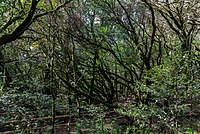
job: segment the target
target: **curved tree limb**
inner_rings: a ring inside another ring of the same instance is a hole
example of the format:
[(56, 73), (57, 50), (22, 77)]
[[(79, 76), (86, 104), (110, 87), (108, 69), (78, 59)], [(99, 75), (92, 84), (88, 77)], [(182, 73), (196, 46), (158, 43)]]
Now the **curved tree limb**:
[(31, 7), (29, 11), (28, 15), (24, 20), (13, 32), (13, 33), (6, 35), (1, 36), (0, 39), (0, 46), (1, 46), (7, 43), (11, 42), (15, 40), (23, 34), (26, 29), (30, 26), (31, 22), (36, 10), (36, 8), (38, 1), (36, 0), (32, 0)]
[(32, 0), (31, 7), (28, 13), (28, 15), (20, 25), (18, 26), (17, 27), (11, 34), (4, 35), (0, 37), (0, 47), (7, 43), (11, 42), (19, 38), (28, 28), (37, 18), (44, 16), (50, 13), (52, 13), (58, 10), (63, 7), (67, 4), (71, 2), (72, 0), (67, 1), (60, 5), (56, 8), (53, 10), (48, 11), (37, 15), (35, 15), (37, 5), (39, 1), (40, 0)]

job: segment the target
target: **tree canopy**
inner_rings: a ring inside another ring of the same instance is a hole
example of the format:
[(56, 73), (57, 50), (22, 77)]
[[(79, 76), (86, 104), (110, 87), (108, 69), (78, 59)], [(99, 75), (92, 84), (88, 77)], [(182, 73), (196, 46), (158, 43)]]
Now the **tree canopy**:
[[(34, 111), (38, 110), (38, 117), (43, 109), (51, 109), (51, 113), (46, 113), (46, 116), (52, 115), (51, 125), (53, 126), (52, 133), (55, 133), (56, 127), (56, 117), (59, 112), (58, 107), (67, 107), (69, 111), (72, 107), (85, 108), (88, 112), (87, 106), (103, 107), (114, 110), (119, 114), (124, 116), (131, 122), (124, 130), (137, 133), (141, 130), (143, 132), (149, 132), (172, 133), (177, 133), (181, 131), (186, 131), (184, 127), (198, 131), (200, 110), (200, 89), (200, 44), (199, 31), (200, 19), (199, 21), (200, 3), (198, 0), (164, 0), (63, 0), (0, 0), (0, 44), (0, 105), (2, 102), (4, 112), (22, 109), (26, 111)], [(191, 124), (184, 125), (185, 122), (180, 121), (189, 116)], [(27, 121), (26, 125), (34, 126), (31, 123)], [(12, 108), (9, 107), (11, 104), (17, 106)], [(30, 103), (22, 103), (23, 99)], [(35, 104), (30, 104), (32, 100)], [(194, 117), (189, 115), (193, 113)], [(9, 103), (5, 102), (9, 99)]]

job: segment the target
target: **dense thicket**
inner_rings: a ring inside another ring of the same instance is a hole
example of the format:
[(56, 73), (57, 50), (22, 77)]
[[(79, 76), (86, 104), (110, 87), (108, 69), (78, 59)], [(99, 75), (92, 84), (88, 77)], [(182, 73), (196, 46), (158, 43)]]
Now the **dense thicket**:
[[(178, 1), (174, 0), (165, 1), (159, 0), (155, 1), (151, 0), (72, 0), (68, 1), (62, 0), (58, 1), (54, 0), (0, 0), (0, 10), (1, 14), (0, 27), (0, 90), (2, 101), (7, 96), (13, 96), (24, 93), (33, 97), (35, 93), (40, 95), (42, 100), (38, 105), (45, 99), (41, 96), (51, 97), (52, 101), (52, 122), (55, 122), (56, 106), (65, 103), (71, 107), (74, 99), (78, 102), (85, 101), (89, 104), (102, 104), (109, 108), (115, 108), (121, 114), (129, 116), (131, 121), (131, 127), (137, 130), (143, 130), (147, 128), (152, 131), (157, 132), (170, 133), (180, 131), (185, 122), (179, 121), (189, 116), (188, 114), (193, 112), (195, 115), (199, 115), (200, 101), (200, 61), (199, 14), (200, 4), (198, 0), (193, 0), (189, 1), (185, 0)], [(38, 110), (36, 107), (29, 104), (32, 110)], [(68, 97), (62, 101), (61, 96)], [(195, 124), (194, 130), (200, 124)], [(132, 99), (128, 102), (124, 100)], [(45, 101), (43, 105), (47, 105)]]

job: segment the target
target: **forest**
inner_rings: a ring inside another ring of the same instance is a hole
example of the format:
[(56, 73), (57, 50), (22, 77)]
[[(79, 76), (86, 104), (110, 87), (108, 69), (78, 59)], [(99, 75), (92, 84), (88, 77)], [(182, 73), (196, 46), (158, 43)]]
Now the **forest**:
[(0, 115), (0, 134), (7, 134), (200, 134), (200, 129), (200, 9), (200, 0), (195, 0), (0, 0)]

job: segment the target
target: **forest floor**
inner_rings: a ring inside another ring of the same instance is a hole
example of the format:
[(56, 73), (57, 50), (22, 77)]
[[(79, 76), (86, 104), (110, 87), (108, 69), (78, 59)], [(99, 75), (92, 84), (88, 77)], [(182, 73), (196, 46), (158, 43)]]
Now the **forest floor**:
[[(114, 110), (104, 108), (102, 111), (102, 106), (98, 105), (93, 105), (93, 110), (89, 110), (76, 107), (74, 108), (72, 114), (67, 113), (65, 108), (61, 110), (65, 112), (62, 112), (58, 109), (57, 111), (55, 128), (55, 134), (64, 134), (71, 133), (69, 134), (82, 133), (91, 134), (95, 133), (108, 134), (122, 134), (127, 132), (127, 126), (131, 126), (134, 122), (134, 118), (119, 113)], [(25, 113), (7, 111), (3, 110), (5, 108), (0, 107), (0, 119), (7, 120), (4, 122), (0, 122), (0, 134), (8, 134), (27, 133), (42, 134), (51, 133), (52, 128), (51, 127), (51, 116), (41, 116), (30, 114), (32, 115), (25, 115)], [(195, 102), (192, 102), (192, 104), (186, 104), (191, 106), (191, 111), (186, 112), (181, 116), (176, 119), (178, 119), (177, 123), (184, 127), (188, 131), (187, 129), (192, 128), (191, 133), (198, 134), (200, 133), (200, 106), (199, 101)], [(124, 106), (124, 107), (128, 106), (132, 102), (134, 102), (133, 96), (129, 95), (126, 99), (121, 99), (121, 102), (118, 102), (119, 104)], [(12, 116), (15, 117), (20, 117), (15, 119), (8, 119)], [(52, 109), (46, 109), (49, 111)], [(183, 130), (182, 133), (186, 133)], [(87, 107), (92, 107), (88, 105)], [(96, 109), (101, 109), (100, 111)], [(153, 127), (156, 123), (152, 125)], [(156, 118), (155, 121), (156, 122)]]

